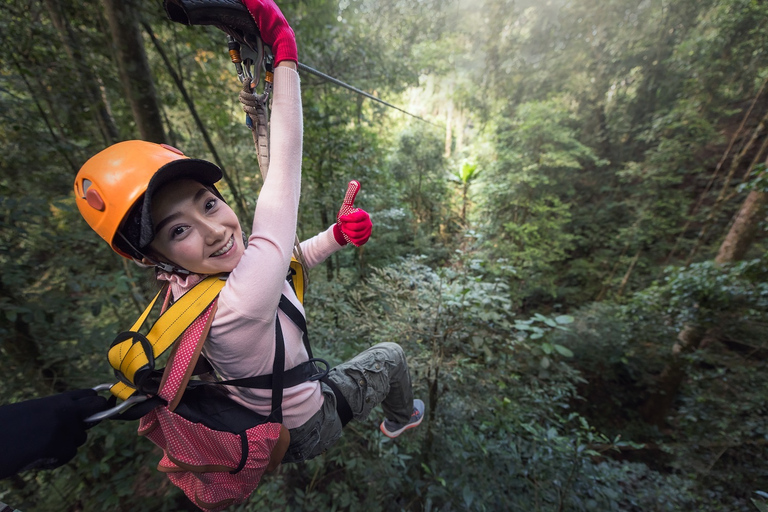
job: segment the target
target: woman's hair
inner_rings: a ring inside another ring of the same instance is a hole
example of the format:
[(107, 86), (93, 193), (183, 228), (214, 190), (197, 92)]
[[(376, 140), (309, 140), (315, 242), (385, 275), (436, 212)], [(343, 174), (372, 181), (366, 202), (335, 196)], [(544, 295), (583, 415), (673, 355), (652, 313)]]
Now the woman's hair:
[(140, 247), (141, 225), (141, 213), (144, 200), (142, 198), (137, 201), (126, 216), (122, 224), (119, 228), (113, 241), (114, 245), (121, 250), (136, 259), (141, 260), (145, 255), (143, 251), (144, 248)]

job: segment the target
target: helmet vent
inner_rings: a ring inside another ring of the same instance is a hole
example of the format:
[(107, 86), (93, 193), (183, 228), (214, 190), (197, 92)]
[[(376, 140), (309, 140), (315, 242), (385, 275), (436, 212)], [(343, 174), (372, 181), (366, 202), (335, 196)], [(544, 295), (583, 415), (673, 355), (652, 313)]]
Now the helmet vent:
[(160, 146), (168, 150), (178, 154), (182, 156), (184, 156), (184, 153), (180, 150), (179, 149), (174, 147), (167, 144), (160, 144)]
[(83, 179), (82, 182), (82, 190), (81, 194), (84, 199), (88, 190), (91, 186), (92, 185), (92, 181), (87, 179)]

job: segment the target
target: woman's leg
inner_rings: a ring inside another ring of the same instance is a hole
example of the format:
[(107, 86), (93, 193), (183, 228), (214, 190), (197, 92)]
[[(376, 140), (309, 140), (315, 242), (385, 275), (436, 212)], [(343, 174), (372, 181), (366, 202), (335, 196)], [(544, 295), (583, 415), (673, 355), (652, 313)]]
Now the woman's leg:
[(353, 414), (353, 418), (357, 420), (366, 418), (374, 407), (381, 402), (386, 418), (397, 423), (404, 424), (409, 422), (413, 409), (413, 395), (410, 376), (404, 352), (398, 344), (389, 342), (376, 345), (362, 352), (350, 360), (333, 368), (327, 375), (337, 386), (348, 402)]
[(328, 385), (322, 384), (324, 403), (320, 410), (301, 426), (290, 429), (291, 441), (282, 462), (284, 463), (299, 462), (311, 459), (321, 454), (338, 441), (342, 432), (342, 426), (336, 410), (336, 399)]

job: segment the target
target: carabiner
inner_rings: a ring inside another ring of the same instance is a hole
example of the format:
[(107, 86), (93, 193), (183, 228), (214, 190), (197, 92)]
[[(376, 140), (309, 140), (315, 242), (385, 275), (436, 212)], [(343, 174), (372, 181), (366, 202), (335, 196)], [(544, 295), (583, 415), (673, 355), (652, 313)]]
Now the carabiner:
[(242, 45), (230, 35), (227, 35), (227, 42), (231, 59), (235, 66), (238, 77), (242, 84), (247, 79), (251, 80), (252, 87), (255, 88), (260, 79), (260, 71), (264, 62), (264, 55), (265, 55), (263, 42), (258, 37), (255, 49), (247, 44)]
[[(145, 395), (134, 395), (123, 401), (122, 403), (104, 411), (100, 412), (90, 416), (83, 421), (87, 423), (98, 422), (116, 415), (136, 404), (146, 401), (149, 397)], [(95, 391), (103, 391), (111, 389), (114, 384), (104, 383), (91, 388)]]

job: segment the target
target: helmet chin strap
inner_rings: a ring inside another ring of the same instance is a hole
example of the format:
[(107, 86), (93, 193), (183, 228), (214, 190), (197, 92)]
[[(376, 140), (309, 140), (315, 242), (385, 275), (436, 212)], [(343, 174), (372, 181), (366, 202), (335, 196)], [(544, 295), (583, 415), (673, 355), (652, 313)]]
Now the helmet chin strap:
[(184, 275), (188, 275), (192, 273), (185, 269), (166, 263), (160, 262), (156, 262), (150, 258), (146, 258), (151, 261), (155, 267), (163, 271), (170, 273), (174, 273)]

